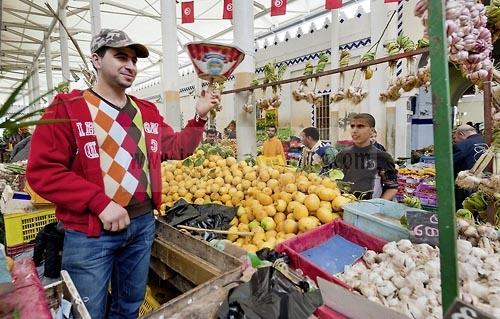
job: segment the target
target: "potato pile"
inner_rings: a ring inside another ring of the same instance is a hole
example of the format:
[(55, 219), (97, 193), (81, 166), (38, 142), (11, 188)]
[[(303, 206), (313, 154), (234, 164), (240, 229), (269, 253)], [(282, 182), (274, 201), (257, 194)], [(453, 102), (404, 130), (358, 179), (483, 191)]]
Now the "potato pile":
[(172, 206), (178, 199), (183, 198), (188, 202), (196, 204), (215, 203), (238, 208), (237, 215), (231, 222), (230, 232), (252, 232), (252, 236), (238, 236), (238, 234), (229, 234), (227, 238), (242, 248), (254, 252), (265, 247), (273, 249), (275, 245), (298, 234), (309, 230), (340, 217), (343, 205), (350, 202), (352, 198), (342, 195), (333, 180), (321, 177), (314, 173), (295, 172), (286, 167), (250, 166), (244, 161), (237, 161), (234, 157), (223, 158), (218, 155), (206, 155), (202, 150), (198, 150), (189, 161), (174, 161), (162, 163), (162, 202), (160, 214), (165, 214), (166, 206)]

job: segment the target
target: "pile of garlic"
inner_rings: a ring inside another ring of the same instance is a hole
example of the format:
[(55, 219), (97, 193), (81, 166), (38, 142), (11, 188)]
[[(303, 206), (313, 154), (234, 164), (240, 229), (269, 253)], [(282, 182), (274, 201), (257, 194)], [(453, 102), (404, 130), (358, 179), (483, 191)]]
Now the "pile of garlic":
[[(411, 318), (442, 318), (439, 248), (435, 248), (425, 244), (413, 244), (408, 240), (401, 240), (397, 242), (390, 242), (384, 246), (382, 254), (369, 250), (363, 257), (365, 263), (357, 263), (339, 275), (340, 279), (353, 287), (353, 291), (362, 294), (370, 300), (386, 306)], [(497, 247), (498, 239), (489, 230), (482, 232), (490, 237), (479, 236), (476, 247), (469, 241), (461, 239), (457, 241), (458, 264), (461, 290), (459, 295), (463, 300), (500, 319), (500, 254), (497, 250), (479, 247), (480, 243), (485, 243), (486, 237), (490, 247)]]

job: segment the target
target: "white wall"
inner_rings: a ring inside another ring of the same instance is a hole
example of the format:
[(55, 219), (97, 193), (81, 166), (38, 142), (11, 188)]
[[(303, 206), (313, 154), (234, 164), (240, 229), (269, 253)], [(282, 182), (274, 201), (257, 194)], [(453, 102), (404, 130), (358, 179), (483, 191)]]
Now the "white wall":
[[(304, 66), (308, 58), (315, 66), (317, 62), (317, 57), (311, 60), (312, 54), (326, 50), (330, 50), (331, 40), (331, 29), (332, 21), (327, 29), (323, 28), (312, 33), (308, 30), (303, 30), (303, 34), (299, 38), (293, 35), (287, 41), (271, 44), (266, 48), (259, 48), (256, 53), (256, 78), (261, 79), (263, 75), (261, 69), (266, 63), (274, 61), (278, 63), (285, 61), (292, 62), (288, 67), (284, 78), (288, 78), (302, 75)], [(295, 102), (291, 96), (291, 92), (296, 88), (297, 83), (282, 85), (282, 104), (279, 110), (279, 127), (291, 127), (297, 134), (303, 128), (311, 125), (312, 106), (303, 101)], [(363, 13), (361, 17), (348, 19), (340, 24), (340, 41), (341, 47), (350, 43), (357, 43), (350, 48), (351, 57), (351, 64), (358, 62), (360, 56), (370, 48), (371, 43), (359, 44), (360, 40), (370, 38), (370, 13)], [(181, 109), (184, 123), (194, 115), (193, 94), (200, 93), (185, 89), (195, 85), (196, 79), (194, 73), (181, 75), (180, 82), (181, 94)], [(404, 3), (403, 17), (404, 21), (404, 30), (415, 42), (423, 35), (423, 27), (418, 18), (413, 17), (413, 10), (416, 0), (412, 0)], [(348, 101), (340, 102), (338, 106), (339, 130), (339, 139), (350, 139), (349, 128), (343, 124), (349, 113), (358, 112), (363, 109), (368, 109), (368, 98), (356, 106)], [(221, 131), (234, 118), (233, 95), (223, 95), (223, 110), (217, 114), (217, 129)], [(159, 81), (148, 87), (135, 87), (132, 93), (145, 98), (160, 95), (161, 87)], [(390, 144), (394, 145), (398, 134), (403, 134), (402, 140), (406, 140), (406, 130), (395, 130), (396, 125), (392, 124), (388, 127), (397, 132), (388, 132), (387, 136), (393, 139)], [(322, 77), (318, 83), (316, 90), (321, 92), (330, 90), (330, 77)], [(345, 87), (349, 87), (354, 71), (345, 73)], [(387, 72), (387, 64), (377, 66), (378, 72)], [(225, 90), (233, 88), (233, 80), (228, 80), (225, 84)], [(358, 86), (360, 73), (358, 69), (353, 85)], [(259, 89), (255, 92), (255, 98), (259, 98), (263, 92)], [(389, 106), (406, 107), (406, 103), (393, 104)], [(363, 81), (362, 86), (368, 91), (367, 81)], [(388, 20), (390, 12), (387, 17), (376, 17), (381, 19)], [(267, 88), (268, 97), (271, 93), (271, 88)], [(379, 51), (383, 50), (382, 43), (379, 47)], [(379, 107), (387, 107), (382, 102)], [(381, 92), (368, 92), (377, 95)], [(372, 43), (376, 41), (378, 39), (371, 39)], [(309, 81), (311, 87), (314, 81)], [(415, 92), (409, 92), (410, 96)], [(405, 153), (401, 149), (400, 153)]]

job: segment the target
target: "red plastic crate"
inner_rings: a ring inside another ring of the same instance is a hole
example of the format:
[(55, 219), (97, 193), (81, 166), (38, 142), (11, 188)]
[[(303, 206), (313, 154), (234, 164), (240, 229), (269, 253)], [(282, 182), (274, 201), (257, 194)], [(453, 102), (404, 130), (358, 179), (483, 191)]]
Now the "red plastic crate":
[(8, 247), (6, 247), (6, 255), (12, 257), (14, 257), (33, 247), (35, 245), (32, 243), (27, 243), (29, 244), (24, 244)]
[(323, 319), (348, 319), (348, 318), (341, 314), (333, 310), (327, 306), (325, 305), (321, 305), (323, 306), (318, 307), (314, 313), (318, 318)]
[(319, 245), (326, 241), (331, 237), (337, 234), (352, 242), (371, 250), (380, 252), (387, 241), (365, 232), (349, 224), (345, 223), (339, 219), (337, 220), (319, 227), (314, 230), (304, 233), (282, 243), (276, 247), (276, 251), (285, 253), (290, 257), (291, 267), (302, 270), (304, 274), (308, 276), (315, 281), (317, 277), (321, 277), (348, 289), (352, 288), (351, 287), (333, 275), (322, 268), (306, 259), (300, 255), (301, 252)]

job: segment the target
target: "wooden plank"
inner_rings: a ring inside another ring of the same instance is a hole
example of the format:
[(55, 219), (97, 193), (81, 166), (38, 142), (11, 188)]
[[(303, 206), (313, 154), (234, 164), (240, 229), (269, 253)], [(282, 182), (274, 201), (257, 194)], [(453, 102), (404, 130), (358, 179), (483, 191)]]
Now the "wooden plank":
[(150, 267), (162, 280), (167, 280), (175, 276), (175, 273), (168, 267), (159, 259), (155, 257), (151, 256)]
[(154, 256), (158, 258), (173, 270), (181, 275), (196, 285), (201, 284), (215, 277), (219, 276), (222, 272), (211, 264), (207, 262), (203, 259), (191, 253), (191, 251), (186, 250), (177, 245), (157, 239), (156, 238), (153, 246)]
[(178, 297), (169, 301), (143, 317), (147, 319), (158, 319), (162, 318), (177, 319), (182, 319), (187, 318), (194, 319), (201, 318), (199, 319), (215, 318), (218, 310), (221, 304), (227, 296), (228, 291), (237, 285), (241, 275), (241, 270), (237, 268), (209, 281)]
[(185, 293), (195, 288), (196, 286), (188, 280), (178, 274), (177, 274), (168, 280), (168, 282), (172, 285), (178, 290), (182, 293)]
[(183, 233), (161, 220), (157, 220), (156, 234), (160, 239), (174, 244), (195, 255), (218, 268), (221, 273), (229, 271), (237, 267), (241, 266), (241, 261), (229, 254), (218, 250), (211, 246), (205, 241), (199, 239), (191, 235)]

